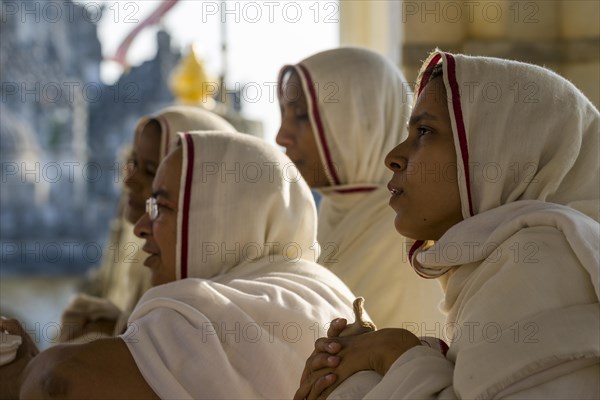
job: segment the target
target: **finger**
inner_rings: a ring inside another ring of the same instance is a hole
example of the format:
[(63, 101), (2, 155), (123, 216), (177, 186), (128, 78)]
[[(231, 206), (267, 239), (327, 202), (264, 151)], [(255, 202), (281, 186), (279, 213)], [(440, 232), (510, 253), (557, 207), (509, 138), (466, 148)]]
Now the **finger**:
[(331, 321), (331, 322), (327, 332), (327, 337), (336, 337), (340, 335), (340, 334), (345, 328), (347, 324), (347, 320), (343, 318), (338, 318)]
[(310, 376), (316, 372), (325, 368), (334, 368), (338, 366), (341, 360), (340, 357), (326, 353), (314, 353), (306, 360), (305, 367), (301, 379), (301, 384), (303, 384)]
[(23, 331), (21, 325), (18, 320), (14, 319), (7, 319), (3, 317), (0, 321), (0, 331), (3, 332), (8, 332), (9, 334), (16, 335), (20, 335), (20, 337)]
[(326, 353), (319, 353), (312, 357), (308, 360), (307, 367), (312, 371), (316, 371), (325, 368), (333, 368), (338, 366), (340, 362), (340, 357)]
[(313, 351), (307, 360), (306, 360), (304, 369), (301, 376), (300, 385), (302, 386), (308, 378), (311, 372), (311, 370), (309, 367), (309, 365), (311, 358), (315, 356), (316, 352), (317, 351)]
[(333, 368), (327, 368), (316, 371), (310, 373), (305, 381), (302, 383), (294, 396), (294, 400), (315, 399), (318, 395), (332, 378), (324, 378), (333, 372)]
[(328, 353), (334, 355), (342, 349), (342, 345), (338, 341), (336, 338), (319, 338), (315, 343), (315, 352), (321, 352)]
[(27, 334), (18, 320), (14, 319), (0, 319), (0, 332), (7, 332), (12, 335), (16, 335), (21, 337), (22, 342), (17, 351), (17, 356), (24, 355), (36, 356), (39, 352), (36, 345), (31, 338), (29, 334)]
[(310, 391), (312, 387), (312, 383), (310, 382), (305, 382), (300, 385), (293, 398), (293, 400), (305, 400), (310, 392)]
[(329, 386), (323, 390), (319, 397), (319, 400), (326, 400), (329, 396), (343, 381), (343, 380), (336, 376), (337, 375), (331, 374), (336, 377), (335, 381)]
[(324, 391), (329, 387), (336, 382), (337, 378), (336, 374), (332, 373), (328, 373), (328, 374), (318, 379), (312, 387), (312, 389), (307, 398), (308, 400), (325, 399), (324, 395)]

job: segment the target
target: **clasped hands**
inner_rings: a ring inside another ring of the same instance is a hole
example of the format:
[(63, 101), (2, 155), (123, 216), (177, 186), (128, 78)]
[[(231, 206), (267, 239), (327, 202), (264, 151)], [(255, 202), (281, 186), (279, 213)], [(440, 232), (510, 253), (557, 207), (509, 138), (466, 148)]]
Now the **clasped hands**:
[(315, 349), (306, 362), (299, 388), (294, 396), (294, 400), (315, 399), (324, 399), (347, 378), (359, 371), (371, 370), (375, 371), (381, 375), (385, 375), (393, 363), (405, 352), (411, 348), (421, 344), (420, 339), (412, 333), (404, 329), (398, 328), (388, 328), (349, 336), (341, 337), (340, 335), (347, 325), (347, 320), (340, 318), (332, 321), (327, 333), (327, 337), (319, 338), (315, 343)]

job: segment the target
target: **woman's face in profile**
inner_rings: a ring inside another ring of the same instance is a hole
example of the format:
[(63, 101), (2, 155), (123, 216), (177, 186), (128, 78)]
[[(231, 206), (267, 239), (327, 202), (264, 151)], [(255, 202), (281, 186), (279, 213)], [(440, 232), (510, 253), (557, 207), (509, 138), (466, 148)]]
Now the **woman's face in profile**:
[(307, 101), (298, 74), (291, 70), (284, 74), (279, 101), (281, 113), (281, 125), (276, 138), (277, 144), (286, 148), (286, 155), (292, 160), (302, 176), (310, 187), (323, 187), (329, 185), (319, 153), (314, 133), (309, 118)]
[(145, 213), (135, 226), (134, 233), (139, 237), (146, 240), (142, 250), (149, 254), (143, 264), (152, 270), (152, 285), (155, 286), (177, 280), (176, 279), (177, 212), (177, 206), (179, 197), (180, 182), (183, 150), (179, 147), (171, 153), (161, 162), (152, 185), (152, 197), (155, 198), (157, 215), (151, 220), (150, 215)]
[(398, 232), (407, 237), (419, 240), (437, 240), (451, 227), (463, 219), (457, 178), (456, 153), (444, 84), (441, 77), (430, 81), (417, 100), (409, 121), (409, 134), (407, 139), (392, 150), (386, 157), (386, 166), (394, 172), (393, 177), (388, 186), (392, 194), (389, 204), (396, 212), (395, 225)]
[(152, 183), (158, 169), (159, 161), (161, 132), (159, 122), (152, 120), (147, 123), (139, 134), (134, 139), (133, 150), (130, 159), (128, 160), (126, 177), (124, 182), (126, 187), (127, 199), (125, 210), (125, 218), (132, 223), (136, 223), (142, 216), (145, 212), (145, 200), (152, 194)]

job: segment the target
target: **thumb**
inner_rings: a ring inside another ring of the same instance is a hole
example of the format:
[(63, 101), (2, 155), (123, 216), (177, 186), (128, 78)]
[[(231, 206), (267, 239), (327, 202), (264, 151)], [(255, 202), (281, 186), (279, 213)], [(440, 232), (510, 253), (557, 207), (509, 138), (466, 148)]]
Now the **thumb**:
[(331, 322), (327, 332), (327, 336), (330, 337), (338, 337), (345, 328), (347, 324), (347, 320), (344, 318), (338, 318), (331, 321)]

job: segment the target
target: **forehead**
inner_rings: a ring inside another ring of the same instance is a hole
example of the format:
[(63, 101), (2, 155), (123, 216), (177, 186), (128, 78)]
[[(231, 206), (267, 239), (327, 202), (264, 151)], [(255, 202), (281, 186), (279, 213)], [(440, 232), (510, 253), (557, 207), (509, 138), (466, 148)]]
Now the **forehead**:
[(180, 180), (182, 167), (183, 151), (181, 147), (179, 147), (174, 150), (162, 160), (158, 169), (152, 185), (153, 191), (164, 191), (171, 200), (176, 201), (179, 196)]
[(299, 75), (296, 70), (292, 69), (288, 69), (284, 74), (282, 78), (281, 87), (281, 95), (279, 99), (280, 103), (287, 103), (291, 104), (306, 103), (306, 98), (302, 86)]
[(157, 121), (149, 121), (144, 128), (135, 136), (134, 147), (136, 152), (141, 155), (154, 159), (158, 162), (158, 158), (160, 150), (160, 141), (161, 137), (160, 126)]
[(448, 112), (448, 100), (446, 95), (446, 91), (442, 77), (436, 77), (428, 82), (419, 96), (414, 106), (413, 114), (419, 110), (428, 109), (435, 109), (441, 112), (445, 110), (446, 115)]

